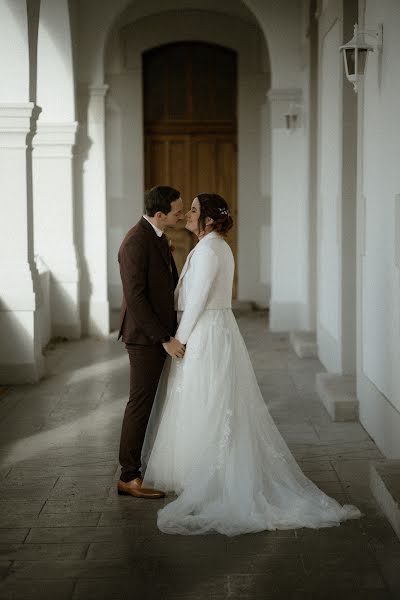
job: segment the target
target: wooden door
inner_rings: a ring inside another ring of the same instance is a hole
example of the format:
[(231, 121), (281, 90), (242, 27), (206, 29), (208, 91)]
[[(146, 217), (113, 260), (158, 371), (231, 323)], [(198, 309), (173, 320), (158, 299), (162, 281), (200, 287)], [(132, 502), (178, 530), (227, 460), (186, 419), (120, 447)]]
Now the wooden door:
[[(221, 47), (200, 43), (181, 43), (167, 45), (145, 53), (143, 61), (145, 164), (145, 187), (148, 189), (156, 185), (170, 185), (180, 190), (186, 212), (194, 197), (201, 192), (216, 192), (226, 199), (230, 207), (235, 225), (229, 234), (228, 241), (236, 258), (237, 250), (236, 227), (237, 160), (236, 143), (236, 56), (234, 52)], [(187, 231), (183, 223), (175, 229), (170, 228), (167, 233), (175, 247), (174, 256), (180, 271), (187, 255), (198, 239)], [(236, 296), (236, 276), (233, 290)]]

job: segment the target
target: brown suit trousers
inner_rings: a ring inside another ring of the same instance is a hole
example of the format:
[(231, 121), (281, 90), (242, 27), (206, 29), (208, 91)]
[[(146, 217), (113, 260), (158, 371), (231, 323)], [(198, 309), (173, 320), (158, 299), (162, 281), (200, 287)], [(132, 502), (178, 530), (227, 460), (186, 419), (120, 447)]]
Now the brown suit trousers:
[(174, 290), (179, 276), (165, 237), (159, 238), (149, 223), (143, 218), (128, 232), (121, 246), (119, 253), (120, 272), (123, 285), (124, 300), (122, 305), (120, 335), (125, 343), (130, 362), (130, 386), (129, 399), (125, 411), (122, 426), (119, 458), (121, 466), (121, 480), (127, 482), (141, 475), (141, 452), (150, 414), (166, 355), (160, 340), (167, 335), (173, 336), (176, 329), (176, 314), (174, 308)]

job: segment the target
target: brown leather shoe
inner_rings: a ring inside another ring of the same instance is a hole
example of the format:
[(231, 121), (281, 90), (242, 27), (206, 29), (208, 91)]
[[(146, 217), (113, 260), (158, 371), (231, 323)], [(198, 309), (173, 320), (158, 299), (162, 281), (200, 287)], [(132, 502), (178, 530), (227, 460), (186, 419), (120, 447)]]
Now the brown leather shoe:
[(142, 488), (142, 478), (137, 478), (129, 482), (118, 481), (117, 485), (118, 495), (130, 495), (137, 498), (154, 499), (161, 498), (165, 497), (165, 493), (161, 491), (148, 488)]

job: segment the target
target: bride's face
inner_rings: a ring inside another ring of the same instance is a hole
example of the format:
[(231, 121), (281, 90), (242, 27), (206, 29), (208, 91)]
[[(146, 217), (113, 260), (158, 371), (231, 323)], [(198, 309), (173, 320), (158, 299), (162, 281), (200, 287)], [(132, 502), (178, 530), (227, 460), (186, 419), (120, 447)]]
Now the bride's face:
[(186, 224), (186, 229), (199, 236), (199, 227), (200, 209), (200, 205), (199, 201), (196, 196), (193, 201), (190, 209), (185, 216), (187, 221)]

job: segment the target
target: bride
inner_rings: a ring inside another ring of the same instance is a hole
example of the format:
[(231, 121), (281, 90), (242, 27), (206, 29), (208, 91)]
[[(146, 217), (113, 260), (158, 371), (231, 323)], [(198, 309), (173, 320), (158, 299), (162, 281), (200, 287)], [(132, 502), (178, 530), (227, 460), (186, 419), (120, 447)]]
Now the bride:
[(200, 194), (194, 199), (188, 215), (186, 228), (198, 236), (199, 242), (188, 256), (175, 292), (176, 307), (180, 318), (176, 338), (187, 347), (183, 360), (167, 360), (159, 385), (144, 443), (142, 459), (144, 474), (143, 487), (152, 487), (175, 493), (179, 496), (158, 512), (158, 526), (164, 533), (181, 534), (201, 534), (217, 532), (230, 536), (256, 531), (305, 527), (317, 528), (338, 525), (341, 521), (362, 516), (355, 506), (343, 505), (329, 497), (304, 475), (273, 422), (259, 389), (248, 353), (231, 309), (231, 295), (235, 261), (224, 237), (233, 224), (227, 203), (218, 194)]

